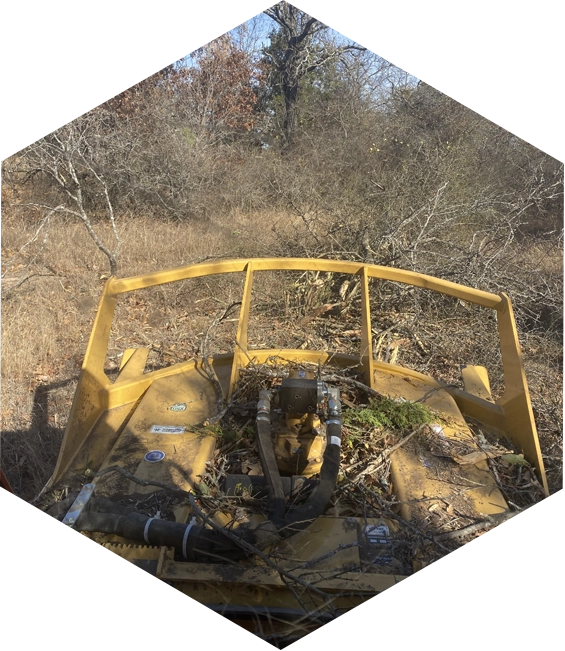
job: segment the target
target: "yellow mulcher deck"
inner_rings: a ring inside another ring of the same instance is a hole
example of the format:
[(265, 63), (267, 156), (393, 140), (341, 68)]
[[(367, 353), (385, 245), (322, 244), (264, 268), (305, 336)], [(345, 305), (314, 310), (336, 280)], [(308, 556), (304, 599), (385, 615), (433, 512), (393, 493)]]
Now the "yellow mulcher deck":
[[(192, 597), (254, 631), (269, 630), (271, 635), (301, 635), (407, 576), (388, 551), (398, 523), (392, 520), (325, 512), (327, 504), (312, 506), (321, 493), (334, 455), (340, 456), (341, 408), (337, 392), (317, 378), (303, 375), (289, 380), (280, 400), (271, 393), (259, 397), (257, 423), (274, 421), (276, 411), (313, 419), (317, 410), (323, 421), (310, 427), (325, 456), (306, 476), (321, 473), (310, 509), (303, 507), (302, 520), (292, 519), (290, 506), (275, 505), (281, 482), (277, 471), (268, 470), (272, 450), (259, 448), (270, 500), (269, 514), (256, 514), (239, 526), (222, 521), (221, 513), (208, 520), (199, 501), (201, 479), (213, 457), (217, 439), (201, 425), (218, 414), (218, 386), (227, 404), (237, 390), (241, 372), (251, 361), (258, 366), (275, 357), (282, 363), (361, 368), (363, 382), (373, 393), (397, 400), (424, 402), (439, 418), (427, 429), (425, 446), (417, 435), (390, 454), (390, 477), (400, 520), (428, 533), (434, 521), (441, 522), (454, 508), (472, 520), (504, 518), (509, 508), (488, 465), (485, 450), (467, 424), (470, 419), (492, 436), (508, 437), (532, 466), (546, 494), (547, 485), (510, 302), (505, 295), (498, 296), (411, 272), (363, 264), (327, 260), (261, 259), (211, 262), (134, 278), (108, 280), (103, 292), (58, 462), (48, 488), (67, 487), (73, 496), (56, 514), (65, 522)], [(468, 366), (462, 369), (464, 389), (449, 388), (421, 373), (373, 359), (368, 279), (381, 278), (436, 291), (496, 311), (505, 380), (505, 394), (493, 401), (485, 368)], [(112, 382), (103, 371), (115, 306), (120, 294), (186, 279), (226, 273), (244, 274), (245, 280), (234, 352), (204, 360), (194, 360), (145, 373), (148, 349), (128, 349), (123, 356), (118, 377)], [(246, 339), (254, 275), (269, 270), (308, 270), (356, 275), (361, 283), (362, 318), (360, 355), (356, 356), (308, 350), (250, 350)], [(130, 517), (122, 504), (133, 504), (166, 487), (187, 498), (175, 505), (169, 532), (159, 520), (137, 514), (134, 525), (115, 525)], [(466, 488), (454, 498), (453, 477)], [(430, 512), (430, 497), (439, 507)], [(285, 401), (297, 401), (285, 410)], [(210, 366), (217, 381), (210, 381)]]

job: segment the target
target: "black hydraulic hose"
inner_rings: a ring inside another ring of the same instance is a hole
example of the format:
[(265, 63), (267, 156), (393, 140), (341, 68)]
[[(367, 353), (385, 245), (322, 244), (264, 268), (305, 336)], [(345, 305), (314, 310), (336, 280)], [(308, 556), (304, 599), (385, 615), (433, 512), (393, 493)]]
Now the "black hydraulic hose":
[(128, 507), (114, 502), (106, 498), (97, 497), (90, 501), (96, 506), (96, 510), (101, 513), (115, 513), (128, 516), (131, 512), (131, 511)]
[(70, 508), (79, 493), (75, 493), (74, 495), (56, 503), (46, 510), (48, 514), (57, 519), (62, 520), (67, 512)]
[[(91, 499), (89, 503), (89, 511), (95, 511), (101, 513), (109, 513), (127, 515), (132, 511), (124, 506), (105, 498), (99, 497)], [(78, 494), (79, 493), (75, 493), (64, 500), (56, 503), (50, 507), (47, 511), (50, 515), (60, 520), (62, 520), (74, 502)]]
[(123, 535), (124, 523), (127, 516), (113, 513), (104, 513), (89, 511), (81, 515), (79, 519), (80, 525), (76, 527), (82, 531), (106, 533), (107, 534)]
[(334, 492), (338, 476), (340, 464), (341, 438), (341, 422), (336, 418), (327, 424), (327, 435), (328, 439), (323, 459), (323, 464), (321, 468), (319, 481), (306, 502), (300, 507), (285, 517), (285, 528), (278, 533), (286, 538), (307, 527), (312, 520), (322, 515)]
[(270, 392), (261, 390), (257, 407), (258, 411), (256, 421), (257, 442), (260, 460), (267, 486), (269, 498), (269, 518), (276, 526), (280, 526), (284, 523), (285, 507), (286, 502), (281, 478), (275, 456), (271, 436), (270, 403)]
[(284, 539), (305, 528), (317, 517), (322, 515), (334, 491), (339, 473), (342, 431), (341, 418), (341, 407), (337, 390), (330, 389), (329, 402), (329, 418), (326, 424), (327, 442), (318, 484), (304, 504), (291, 514), (285, 515), (285, 497), (280, 475), (274, 454), (270, 429), (270, 392), (261, 391), (258, 405), (257, 426), (258, 447), (261, 464), (268, 488), (269, 496), (269, 519), (279, 530), (279, 535)]
[[(89, 511), (82, 514), (75, 525), (78, 530), (89, 532), (98, 532), (118, 535), (130, 540), (143, 541), (148, 545), (172, 547), (187, 560), (196, 561), (206, 561), (218, 557), (234, 560), (238, 560), (245, 557), (246, 553), (234, 542), (218, 531), (195, 525), (191, 523), (187, 524), (153, 518), (132, 511), (127, 515), (115, 513), (104, 513)], [(253, 539), (251, 532), (245, 532), (248, 543)]]
[[(286, 538), (305, 528), (316, 518), (322, 515), (333, 494), (339, 473), (342, 429), (341, 420), (341, 408), (337, 391), (330, 391), (329, 418), (326, 422), (327, 443), (318, 483), (305, 503), (293, 512), (285, 515), (285, 496), (271, 438), (270, 413), (270, 393), (265, 391), (260, 394), (257, 421), (257, 436), (260, 459), (269, 493), (269, 521), (264, 528), (250, 529), (244, 525), (238, 528), (238, 533), (243, 540), (261, 549), (273, 542), (273, 532), (276, 538)], [(185, 524), (146, 516), (129, 510), (104, 498), (93, 498), (90, 503), (90, 509), (80, 515), (75, 526), (77, 530), (114, 534), (136, 541), (144, 541), (147, 545), (172, 547), (188, 561), (207, 561), (222, 558), (228, 560), (239, 560), (249, 555), (237, 542), (219, 530), (199, 526), (193, 523)], [(73, 497), (52, 509), (52, 515), (62, 518)], [(275, 529), (269, 533), (269, 525)]]

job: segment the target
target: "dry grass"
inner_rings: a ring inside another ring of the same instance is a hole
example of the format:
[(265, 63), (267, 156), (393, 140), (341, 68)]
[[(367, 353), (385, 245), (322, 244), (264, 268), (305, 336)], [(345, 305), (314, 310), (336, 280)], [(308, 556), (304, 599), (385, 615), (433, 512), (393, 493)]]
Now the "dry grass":
[[(13, 215), (4, 215), (2, 222), (2, 254), (3, 290), (28, 277), (16, 290), (3, 294), (1, 355), (2, 359), (1, 417), (2, 437), (1, 442), (2, 464), (15, 492), (26, 499), (32, 499), (47, 481), (54, 466), (104, 280), (108, 273), (106, 259), (96, 248), (81, 224), (65, 221), (53, 222), (46, 244), (41, 252), (41, 241), (36, 241), (13, 260), (23, 245), (31, 239), (38, 225), (33, 219), (23, 220)], [(125, 216), (119, 221), (122, 243), (120, 275), (127, 276), (176, 267), (210, 257), (262, 256), (268, 254), (270, 230), (261, 226), (261, 238), (257, 238), (257, 230), (264, 219), (231, 215), (222, 224), (214, 221), (187, 224), (156, 221), (148, 218)], [(177, 343), (177, 350), (181, 350), (184, 343), (190, 344), (182, 354), (182, 359), (198, 351), (198, 337), (221, 307), (223, 298), (229, 301), (230, 289), (200, 287), (199, 291), (206, 299), (193, 308), (194, 295), (184, 294), (184, 310), (191, 313), (191, 327)], [(149, 323), (152, 343), (163, 346), (174, 344), (174, 329), (167, 318), (167, 306), (179, 307), (179, 288), (163, 288), (154, 293), (159, 294), (157, 304), (137, 305), (141, 323)], [(132, 296), (119, 307), (109, 356), (130, 345), (147, 345), (147, 341), (136, 342), (131, 322), (123, 317), (136, 299)], [(178, 360), (172, 358), (153, 360), (159, 363), (171, 363)], [(97, 226), (109, 238), (109, 229)], [(120, 346), (115, 346), (115, 338), (121, 336)], [(32, 266), (27, 266), (39, 252)]]
[[(53, 223), (43, 250), (39, 239), (13, 259), (38, 228), (33, 219), (7, 214), (2, 224), (3, 289), (29, 276), (15, 291), (2, 294), (2, 385), (1, 389), (2, 465), (16, 493), (31, 500), (48, 480), (55, 462), (107, 268), (106, 258), (99, 253), (80, 223), (59, 221)], [(457, 380), (459, 362), (488, 365), (495, 388), (500, 391), (499, 361), (493, 350), (494, 323), (487, 322), (478, 338), (476, 329), (483, 318), (481, 312), (462, 305), (441, 306), (436, 302), (426, 302), (420, 289), (402, 297), (404, 309), (397, 311), (400, 288), (371, 283), (376, 356), (437, 375), (448, 382)], [(249, 343), (258, 347), (318, 347), (352, 353), (357, 350), (360, 324), (359, 297), (335, 275), (266, 274), (256, 278)], [(241, 278), (187, 282), (129, 295), (119, 302), (107, 360), (108, 373), (117, 368), (120, 353), (128, 346), (152, 345), (151, 364), (161, 367), (198, 354), (205, 331), (213, 319), (241, 296)], [(171, 268), (213, 257), (252, 257), (269, 255), (277, 243), (270, 225), (276, 222), (291, 235), (291, 219), (279, 214), (245, 215), (235, 213), (204, 222), (178, 223), (125, 215), (118, 220), (122, 240), (120, 276), (128, 276)], [(552, 492), (562, 485), (562, 346), (554, 339), (539, 332), (522, 337), (524, 357)], [(524, 247), (525, 261), (538, 264), (540, 273), (549, 278), (562, 273), (562, 258), (546, 254), (537, 246)], [(233, 348), (235, 322), (227, 318), (219, 327), (212, 352), (224, 352)], [(299, 290), (294, 299), (285, 291), (293, 287)], [(106, 238), (111, 234), (98, 225)]]

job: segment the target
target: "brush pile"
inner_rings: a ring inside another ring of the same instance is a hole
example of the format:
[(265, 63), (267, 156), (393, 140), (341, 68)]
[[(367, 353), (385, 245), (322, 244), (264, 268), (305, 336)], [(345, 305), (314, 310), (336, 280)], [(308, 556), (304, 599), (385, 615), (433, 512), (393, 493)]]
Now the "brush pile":
[[(219, 438), (216, 452), (198, 486), (201, 503), (209, 516), (228, 528), (268, 512), (266, 492), (243, 489), (236, 495), (226, 493), (225, 484), (227, 475), (248, 475), (251, 481), (262, 473), (255, 437), (255, 417), (259, 390), (273, 389), (294, 370), (314, 371), (320, 379), (339, 388), (343, 409), (343, 434), (340, 475), (327, 515), (340, 517), (375, 518), (393, 521), (398, 528), (395, 538), (395, 558), (400, 559), (403, 573), (411, 573), (415, 561), (432, 562), (499, 523), (488, 518), (479, 521), (462, 507), (464, 500), (458, 499), (468, 487), (456, 485), (446, 511), (454, 516), (440, 521), (431, 513), (430, 527), (402, 519), (390, 475), (391, 454), (410, 441), (437, 456), (437, 466), (470, 462), (470, 450), (459, 447), (447, 451), (433, 446), (437, 438), (433, 429), (442, 419), (425, 405), (418, 402), (396, 401), (380, 395), (362, 383), (360, 370), (354, 367), (338, 370), (329, 366), (319, 367), (309, 364), (289, 365), (271, 357), (265, 364), (251, 364), (241, 372), (239, 388), (220, 420), (207, 426)], [(496, 441), (473, 423), (472, 428), (482, 459), (486, 459), (504, 496), (514, 513), (528, 507), (543, 498), (543, 491), (531, 467), (513, 448), (510, 441)], [(304, 502), (312, 489), (312, 481), (297, 482), (287, 506), (291, 509)], [(425, 505), (433, 510), (437, 500), (430, 496)]]
[[(259, 392), (264, 389), (273, 390), (294, 371), (301, 370), (312, 373), (327, 384), (339, 388), (342, 406), (342, 444), (339, 476), (331, 501), (325, 513), (329, 516), (386, 522), (394, 527), (393, 550), (394, 563), (387, 567), (379, 566), (379, 571), (407, 575), (416, 567), (433, 562), (520, 511), (543, 499), (543, 490), (531, 466), (513, 447), (509, 440), (500, 440), (484, 431), (475, 423), (468, 423), (473, 435), (473, 448), (468, 442), (448, 440), (437, 435), (437, 428), (445, 424), (441, 416), (422, 403), (387, 398), (364, 384), (359, 367), (339, 368), (330, 365), (292, 364), (273, 356), (263, 364), (251, 363), (241, 371), (238, 387), (230, 403), (219, 409), (219, 416), (196, 429), (204, 435), (217, 436), (216, 450), (195, 487), (199, 506), (203, 513), (220, 528), (232, 531), (240, 524), (266, 518), (269, 510), (267, 491), (261, 483), (263, 473), (255, 435), (255, 422)], [(403, 446), (424, 453), (429, 474), (448, 483), (449, 491), (441, 496), (427, 495), (412, 502), (425, 517), (408, 521), (401, 516), (401, 507), (408, 503), (398, 500), (391, 477), (391, 456)], [(511, 510), (502, 518), (479, 518), (469, 507), (465, 494), (472, 486), (454, 470), (464, 465), (486, 460), (500, 490)], [(180, 509), (189, 507), (188, 494), (157, 482), (142, 481), (119, 468), (113, 467), (101, 472), (118, 471), (137, 483), (155, 486), (158, 490), (142, 499), (124, 498), (121, 505), (148, 516), (170, 520), (176, 520)], [(305, 502), (317, 482), (314, 478), (292, 478), (292, 491), (287, 497), (287, 510), (292, 510)], [(45, 508), (66, 498), (66, 491), (57, 491), (44, 496)], [(234, 488), (228, 489), (228, 478), (242, 477), (247, 480)]]

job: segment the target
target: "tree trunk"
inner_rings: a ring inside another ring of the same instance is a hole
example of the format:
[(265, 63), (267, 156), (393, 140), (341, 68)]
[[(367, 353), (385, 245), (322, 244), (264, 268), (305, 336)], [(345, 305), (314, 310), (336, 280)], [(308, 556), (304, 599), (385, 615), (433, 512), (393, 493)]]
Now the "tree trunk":
[(109, 258), (110, 266), (110, 275), (113, 276), (117, 276), (118, 270), (118, 265), (116, 260), (114, 256), (112, 254)]
[(283, 130), (286, 147), (290, 146), (294, 140), (298, 124), (298, 84), (286, 84), (283, 86), (283, 90), (285, 105), (285, 113), (283, 125)]

